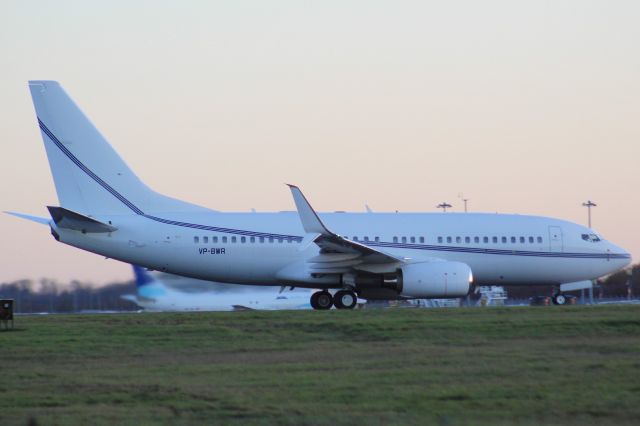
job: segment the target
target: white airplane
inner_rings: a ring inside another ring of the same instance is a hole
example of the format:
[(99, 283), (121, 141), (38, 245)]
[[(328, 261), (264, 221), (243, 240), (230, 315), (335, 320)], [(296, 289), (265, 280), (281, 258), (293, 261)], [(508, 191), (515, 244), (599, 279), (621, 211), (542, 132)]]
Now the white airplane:
[[(591, 229), (563, 220), (532, 216), (465, 213), (316, 213), (298, 187), (289, 185), (298, 213), (222, 213), (161, 195), (148, 188), (130, 169), (56, 81), (31, 81), (29, 85), (60, 204), (48, 207), (52, 219), (14, 213), (18, 216), (49, 225), (55, 239), (68, 245), (147, 268), (200, 279), (242, 284), (284, 285), (320, 289), (311, 296), (311, 304), (315, 309), (354, 308), (358, 297), (369, 299), (453, 298), (467, 295), (471, 285), (556, 285), (555, 303), (564, 304), (563, 286), (590, 285), (588, 281), (618, 270), (630, 263), (630, 254), (602, 238)], [(333, 296), (327, 289), (338, 289)]]
[[(283, 291), (279, 292), (262, 290), (249, 292), (244, 291), (238, 292), (213, 292), (214, 287), (210, 286), (203, 291), (193, 292), (178, 291), (179, 286), (175, 284), (171, 286), (167, 285), (162, 279), (147, 272), (144, 268), (133, 265), (137, 291), (136, 295), (123, 295), (123, 299), (131, 301), (147, 311), (221, 311), (244, 310), (279, 310), (310, 309), (308, 290), (304, 291)], [(189, 278), (182, 278), (182, 280), (193, 281)], [(190, 285), (184, 282), (180, 284)]]

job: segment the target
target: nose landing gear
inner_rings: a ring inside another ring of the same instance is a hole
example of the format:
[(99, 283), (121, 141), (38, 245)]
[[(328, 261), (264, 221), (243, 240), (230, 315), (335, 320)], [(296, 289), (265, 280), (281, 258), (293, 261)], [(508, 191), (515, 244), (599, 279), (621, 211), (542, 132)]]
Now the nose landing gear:
[(558, 292), (552, 296), (552, 303), (556, 305), (564, 305), (567, 303), (567, 299), (565, 295), (562, 293)]
[(313, 293), (310, 300), (312, 308), (316, 310), (327, 310), (334, 306), (338, 309), (353, 309), (357, 303), (357, 297), (354, 291), (348, 290), (341, 290), (336, 292), (333, 296), (328, 291), (324, 290)]

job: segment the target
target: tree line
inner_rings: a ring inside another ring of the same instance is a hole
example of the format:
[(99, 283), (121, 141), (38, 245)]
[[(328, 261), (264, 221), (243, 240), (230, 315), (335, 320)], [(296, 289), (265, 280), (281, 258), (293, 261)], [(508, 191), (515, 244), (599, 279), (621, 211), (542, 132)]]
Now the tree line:
[(34, 313), (45, 312), (49, 313), (95, 311), (133, 311), (139, 309), (136, 304), (121, 298), (122, 294), (136, 294), (136, 288), (134, 282), (119, 282), (97, 287), (90, 283), (84, 283), (77, 280), (67, 284), (63, 284), (47, 279), (43, 279), (38, 282), (25, 279), (12, 282), (0, 284), (0, 299), (14, 299), (14, 312), (19, 313)]
[[(42, 312), (53, 313), (97, 311), (134, 311), (140, 309), (135, 303), (122, 299), (123, 295), (136, 293), (136, 287), (134, 281), (122, 282), (116, 282), (103, 286), (97, 286), (79, 281), (63, 284), (47, 279), (43, 279), (38, 282), (26, 279), (0, 284), (0, 299), (14, 299), (14, 309), (16, 313), (35, 313)], [(624, 298), (640, 296), (640, 263), (632, 267), (618, 272), (600, 280), (594, 290), (594, 298)], [(537, 295), (551, 295), (552, 286), (530, 287), (520, 287), (512, 286), (506, 288), (510, 299), (525, 299)]]

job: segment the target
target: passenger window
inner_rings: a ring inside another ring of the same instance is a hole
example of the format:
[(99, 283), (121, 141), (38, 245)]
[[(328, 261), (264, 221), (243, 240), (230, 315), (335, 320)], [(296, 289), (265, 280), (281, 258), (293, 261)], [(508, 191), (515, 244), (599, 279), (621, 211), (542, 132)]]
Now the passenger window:
[(232, 238), (231, 236), (231, 241), (232, 243), (236, 243), (237, 241), (237, 239), (234, 235)]
[(440, 235), (437, 239), (438, 243), (442, 243), (443, 241), (443, 239)]
[(448, 236), (447, 239), (447, 243), (451, 243), (452, 241), (452, 237)]
[(483, 242), (485, 243), (489, 243), (489, 239), (486, 235), (484, 238), (483, 236)]
[(375, 238), (375, 242), (379, 242), (380, 239), (377, 235)]
[(498, 243), (498, 237), (494, 236), (493, 238), (492, 236), (492, 242), (495, 243), (493, 244)]
[(396, 243), (398, 242), (398, 237), (396, 236), (393, 237), (393, 242)]
[(425, 242), (425, 238), (423, 237), (419, 237), (419, 241), (420, 243), (424, 243)]
[(529, 237), (529, 243), (534, 243), (534, 237), (530, 236)]
[(228, 240), (226, 236), (224, 236), (223, 238), (222, 236), (222, 241), (223, 243), (227, 243)]
[(277, 238), (278, 243), (282, 243), (283, 241), (284, 240), (280, 237)]
[(478, 243), (480, 242), (480, 238), (477, 236), (475, 237), (474, 238), (474, 243)]
[(411, 243), (415, 243), (415, 237), (410, 237), (410, 241)]
[(369, 237), (367, 236), (365, 236), (364, 239), (365, 242), (369, 242)]
[(253, 237), (250, 237), (250, 241), (251, 243), (255, 243), (255, 237), (251, 236)]
[(203, 239), (203, 243), (206, 243), (204, 244), (208, 243), (208, 236), (204, 236)]
[(502, 243), (507, 243), (507, 237), (504, 237), (504, 235), (501, 239)]
[(246, 237), (242, 236), (240, 240), (242, 242), (240, 243), (245, 243), (246, 241)]
[(199, 243), (199, 238), (198, 236), (194, 236), (194, 243), (197, 243), (195, 244)]
[(456, 239), (456, 243), (461, 243), (462, 240), (460, 236), (457, 236)]
[(540, 243), (544, 242), (543, 241), (543, 238), (539, 236), (537, 238), (537, 242)]
[(517, 239), (516, 241), (516, 237), (512, 236), (511, 239), (511, 243), (516, 243)]
[(358, 237), (357, 236), (353, 236), (353, 241), (358, 241)]
[(465, 243), (470, 243), (471, 241), (470, 237), (466, 236), (468, 237), (465, 237)]
[(217, 243), (218, 241), (218, 237), (216, 236), (214, 236), (211, 238), (212, 242), (213, 243)]
[(401, 238), (402, 242), (402, 243), (406, 243), (407, 242), (407, 238), (404, 236)]
[(268, 241), (270, 242), (268, 243), (274, 243), (274, 239), (273, 237), (269, 237)]
[(521, 236), (520, 239), (520, 243), (524, 243), (526, 242), (525, 237)]
[(264, 243), (265, 239), (265, 238), (261, 236), (260, 238), (259, 236), (259, 243)]

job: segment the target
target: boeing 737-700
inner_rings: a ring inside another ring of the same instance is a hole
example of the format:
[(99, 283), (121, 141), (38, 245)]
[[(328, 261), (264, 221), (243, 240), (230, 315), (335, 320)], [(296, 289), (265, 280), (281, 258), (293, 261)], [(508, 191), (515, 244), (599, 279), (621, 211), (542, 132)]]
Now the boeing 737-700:
[(556, 285), (555, 303), (563, 304), (562, 286), (590, 280), (617, 271), (630, 263), (630, 255), (592, 230), (569, 221), (537, 216), (469, 213), (316, 213), (298, 187), (289, 185), (298, 212), (270, 213), (223, 213), (167, 197), (151, 190), (132, 171), (56, 81), (31, 81), (29, 85), (60, 205), (47, 207), (52, 219), (14, 213), (21, 217), (47, 224), (58, 241), (88, 251), (155, 270), (201, 279), (239, 284), (286, 285), (316, 289), (310, 300), (314, 309), (354, 308), (358, 296), (366, 299), (439, 298), (461, 297), (468, 293), (471, 285)]

